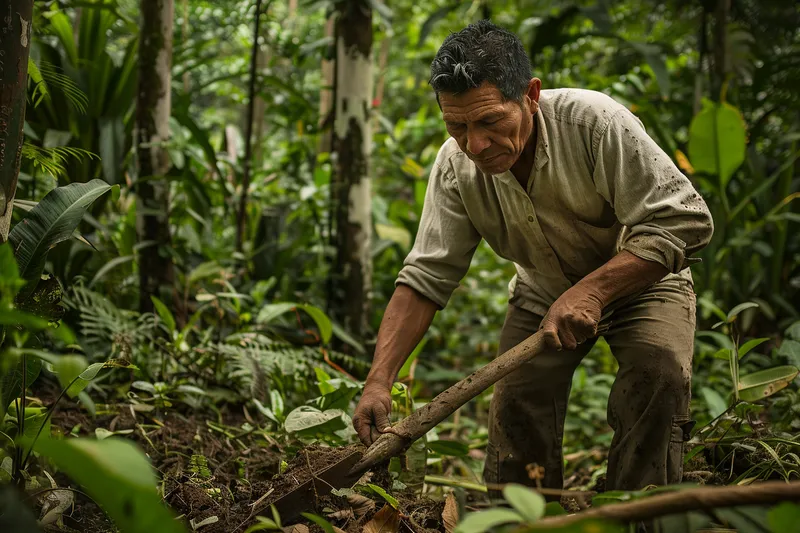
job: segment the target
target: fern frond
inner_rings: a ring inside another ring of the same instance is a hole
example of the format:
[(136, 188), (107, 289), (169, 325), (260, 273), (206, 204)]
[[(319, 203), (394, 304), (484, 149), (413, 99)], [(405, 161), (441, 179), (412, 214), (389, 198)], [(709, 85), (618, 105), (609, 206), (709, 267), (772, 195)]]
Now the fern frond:
[(56, 178), (63, 176), (66, 171), (64, 165), (68, 158), (74, 158), (80, 160), (85, 157), (91, 159), (100, 159), (97, 155), (90, 151), (81, 148), (64, 146), (49, 148), (45, 148), (37, 146), (25, 141), (22, 150), (22, 157), (30, 161), (33, 166)]
[(42, 61), (37, 70), (41, 73), (42, 83), (46, 84), (46, 90), (59, 89), (63, 93), (70, 105), (81, 113), (86, 113), (88, 105), (88, 97), (70, 77), (58, 71), (55, 65), (46, 61)]
[(107, 357), (122, 357), (135, 361), (139, 352), (148, 346), (156, 326), (153, 314), (141, 314), (137, 312), (118, 308), (104, 296), (77, 284), (70, 289), (69, 297), (64, 300), (66, 304), (79, 312), (80, 318), (80, 333), (84, 337), (82, 345), (90, 350)]
[(34, 108), (38, 106), (45, 97), (49, 97), (47, 86), (39, 69), (35, 62), (32, 58), (28, 58), (28, 74), (30, 81), (34, 84), (31, 96), (31, 103)]

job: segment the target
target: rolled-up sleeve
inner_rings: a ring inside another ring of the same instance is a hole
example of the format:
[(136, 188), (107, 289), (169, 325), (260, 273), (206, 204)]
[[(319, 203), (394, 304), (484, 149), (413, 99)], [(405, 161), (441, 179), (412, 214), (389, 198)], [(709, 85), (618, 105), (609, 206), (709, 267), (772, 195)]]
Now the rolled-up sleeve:
[(394, 285), (404, 284), (414, 289), (444, 309), (451, 296), (468, 270), (473, 255), (481, 237), (470, 220), (459, 193), (452, 167), (442, 158), (440, 153), (430, 175), (423, 206), (419, 228), (412, 249), (406, 258)]
[(686, 176), (680, 171), (671, 159), (646, 132), (640, 120), (627, 109), (621, 109), (612, 116), (605, 128), (597, 130), (593, 143), (595, 158), (594, 180), (598, 191), (612, 206), (619, 221), (628, 228), (620, 248), (644, 259), (660, 263), (673, 273), (677, 273), (699, 260), (691, 256), (707, 245), (713, 233), (713, 220), (705, 202)]

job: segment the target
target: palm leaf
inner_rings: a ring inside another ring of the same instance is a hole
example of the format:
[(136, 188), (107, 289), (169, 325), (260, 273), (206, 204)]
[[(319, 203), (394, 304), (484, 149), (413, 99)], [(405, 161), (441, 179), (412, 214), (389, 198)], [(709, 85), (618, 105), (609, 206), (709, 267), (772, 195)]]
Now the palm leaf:
[(70, 238), (89, 206), (100, 196), (113, 187), (98, 178), (87, 183), (75, 183), (51, 190), (28, 215), (11, 230), (9, 240), (16, 252), (20, 275), (28, 284), (22, 293), (26, 298), (34, 288), (42, 273), (48, 251), (58, 243)]

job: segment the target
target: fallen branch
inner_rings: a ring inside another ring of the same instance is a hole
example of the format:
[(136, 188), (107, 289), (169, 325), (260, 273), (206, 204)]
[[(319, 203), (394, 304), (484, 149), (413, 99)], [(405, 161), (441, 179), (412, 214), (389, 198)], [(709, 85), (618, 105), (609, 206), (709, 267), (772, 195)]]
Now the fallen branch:
[(800, 501), (800, 482), (771, 481), (744, 486), (703, 487), (656, 495), (631, 502), (595, 507), (579, 513), (545, 518), (531, 526), (535, 529), (557, 527), (569, 525), (588, 519), (599, 519), (617, 521), (626, 523), (651, 519), (667, 515), (702, 510), (707, 510), (745, 505), (771, 504), (786, 501)]

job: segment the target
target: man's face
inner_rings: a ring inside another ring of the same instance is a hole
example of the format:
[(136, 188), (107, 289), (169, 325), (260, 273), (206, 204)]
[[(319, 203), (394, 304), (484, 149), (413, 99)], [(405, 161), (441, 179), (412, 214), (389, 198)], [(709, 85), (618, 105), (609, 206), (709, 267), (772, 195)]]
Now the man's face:
[(457, 142), (462, 151), (484, 172), (490, 174), (499, 174), (510, 169), (520, 156), (531, 134), (533, 127), (533, 114), (538, 108), (538, 100), (541, 81), (535, 78), (530, 81), (528, 92), (520, 103), (513, 101), (504, 101), (501, 93), (497, 87), (488, 83), (460, 94), (440, 93), (439, 98), (443, 118), (449, 133)]

